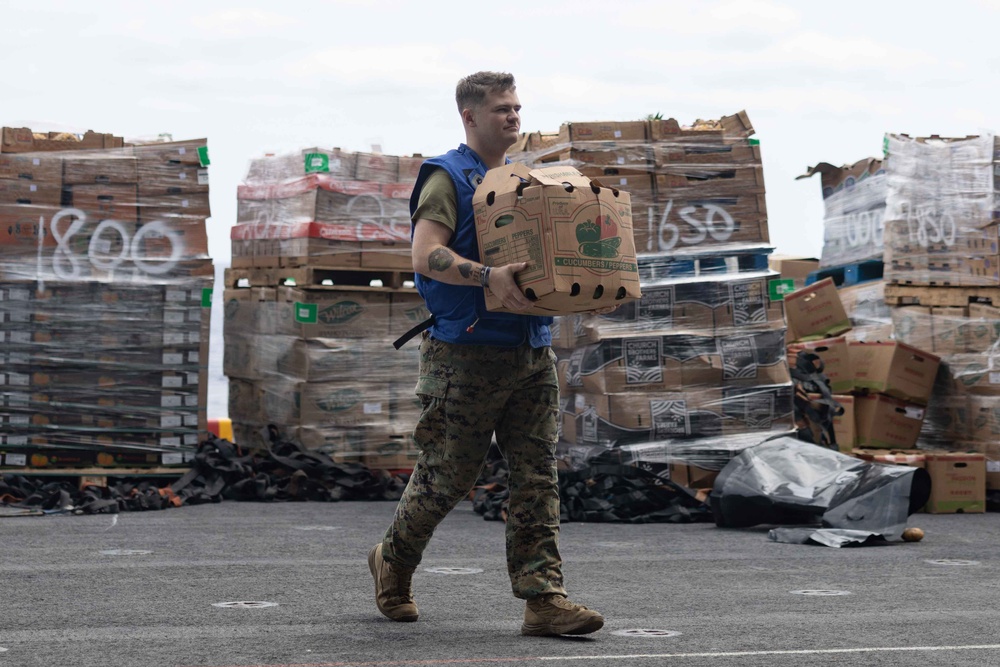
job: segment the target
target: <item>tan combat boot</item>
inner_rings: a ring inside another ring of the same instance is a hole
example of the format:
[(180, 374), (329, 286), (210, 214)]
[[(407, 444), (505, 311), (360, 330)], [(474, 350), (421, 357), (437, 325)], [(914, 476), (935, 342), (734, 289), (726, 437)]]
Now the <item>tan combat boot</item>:
[(527, 600), (524, 618), (521, 630), (522, 635), (537, 636), (580, 635), (595, 632), (603, 627), (604, 619), (601, 614), (584, 606), (570, 602), (563, 594), (547, 594)]
[(368, 564), (375, 582), (377, 608), (382, 614), (394, 621), (407, 622), (414, 622), (418, 620), (418, 609), (413, 599), (412, 588), (412, 570), (405, 570), (393, 566), (382, 558), (382, 544), (380, 543), (371, 549), (368, 555)]

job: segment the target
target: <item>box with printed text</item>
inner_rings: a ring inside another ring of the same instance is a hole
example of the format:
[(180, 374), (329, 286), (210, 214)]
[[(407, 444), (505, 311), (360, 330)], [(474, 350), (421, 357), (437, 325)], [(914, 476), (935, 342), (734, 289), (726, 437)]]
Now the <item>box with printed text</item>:
[[(529, 267), (518, 274), (518, 284), (536, 304), (526, 313), (540, 315), (555, 315), (589, 311), (638, 299), (641, 295), (638, 269), (633, 238), (630, 196), (626, 191), (600, 187), (571, 167), (560, 167), (532, 170), (515, 162), (489, 171), (477, 189), (473, 201), (480, 258), (485, 266), (494, 267), (522, 261), (529, 261)], [(500, 299), (488, 289), (486, 295), (487, 308), (494, 311), (504, 310)]]

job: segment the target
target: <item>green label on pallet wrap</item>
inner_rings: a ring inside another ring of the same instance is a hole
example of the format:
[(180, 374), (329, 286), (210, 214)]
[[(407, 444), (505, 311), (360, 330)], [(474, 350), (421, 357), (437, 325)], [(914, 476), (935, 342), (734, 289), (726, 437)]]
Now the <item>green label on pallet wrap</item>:
[(199, 158), (200, 166), (205, 167), (209, 166), (210, 162), (208, 150), (208, 146), (202, 146), (197, 148), (197, 153)]
[(212, 302), (213, 288), (203, 288), (201, 296), (201, 306), (204, 308), (211, 308)]
[(313, 324), (317, 322), (318, 306), (315, 304), (307, 304), (296, 302), (294, 305), (294, 320), (299, 323)]
[(772, 301), (779, 301), (783, 300), (785, 294), (790, 293), (795, 290), (794, 280), (789, 278), (773, 279), (768, 283), (769, 289), (769, 296)]
[(329, 156), (321, 153), (307, 153), (304, 158), (304, 170), (306, 174), (313, 173), (327, 173), (330, 171), (329, 166)]

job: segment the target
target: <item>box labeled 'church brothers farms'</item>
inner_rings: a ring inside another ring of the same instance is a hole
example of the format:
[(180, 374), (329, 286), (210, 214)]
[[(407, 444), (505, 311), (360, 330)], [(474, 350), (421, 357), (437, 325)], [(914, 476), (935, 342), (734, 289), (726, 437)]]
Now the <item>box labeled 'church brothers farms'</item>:
[[(477, 189), (473, 200), (480, 257), (483, 264), (492, 268), (526, 260), (530, 266), (518, 274), (518, 285), (536, 304), (526, 314), (554, 315), (588, 311), (637, 299), (641, 296), (633, 233), (630, 195), (625, 191), (601, 186), (570, 167), (555, 167), (532, 170), (520, 164), (513, 163), (489, 171)], [(504, 310), (500, 300), (487, 288), (486, 305), (490, 311)]]

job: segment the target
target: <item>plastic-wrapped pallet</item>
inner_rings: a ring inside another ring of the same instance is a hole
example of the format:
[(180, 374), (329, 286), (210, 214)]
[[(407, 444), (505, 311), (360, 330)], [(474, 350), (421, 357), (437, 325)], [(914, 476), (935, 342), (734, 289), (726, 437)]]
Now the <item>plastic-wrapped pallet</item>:
[(874, 158), (868, 158), (849, 165), (838, 167), (828, 163), (819, 163), (797, 178), (807, 178), (820, 173), (824, 212), (824, 240), (820, 262), (822, 268), (863, 262), (869, 260), (882, 260), (884, 249), (884, 224), (887, 181), (882, 161)]
[[(900, 340), (933, 352), (941, 357), (942, 362), (921, 435), (921, 446), (929, 449), (970, 450), (984, 453), (1000, 474), (1000, 448), (996, 442), (1000, 431), (1000, 308), (987, 304), (971, 303), (966, 306), (925, 307), (921, 306), (900, 306), (893, 309), (896, 337)], [(994, 488), (1000, 488), (997, 478), (992, 478)]]
[(614, 122), (576, 122), (563, 124), (557, 133), (536, 133), (524, 135), (520, 144), (508, 154), (512, 159), (536, 167), (567, 164), (605, 186), (623, 189), (631, 194), (636, 252), (640, 255), (692, 255), (718, 253), (747, 246), (766, 246), (769, 240), (760, 145), (751, 137), (755, 132), (744, 111), (713, 121), (697, 121), (690, 126), (682, 126), (674, 119)]
[(251, 161), (244, 184), (239, 187), (237, 223), (231, 230), (233, 267), (289, 267), (306, 266), (383, 268), (408, 270), (412, 263), (410, 249), (409, 197), (423, 158), (419, 156), (407, 157), (310, 148), (291, 155), (269, 156)]
[(210, 304), (215, 272), (207, 249), (208, 155), (205, 140), (131, 145), (112, 135), (48, 135), (4, 128), (0, 156), (0, 239), (5, 251), (0, 262), (0, 398), (0, 443), (6, 447), (5, 466), (20, 452), (31, 465), (75, 464), (134, 465), (182, 462), (205, 435)]
[(285, 437), (294, 438), (308, 448), (326, 453), (338, 459), (367, 462), (378, 459), (376, 467), (385, 467), (387, 454), (400, 454), (399, 468), (412, 467), (413, 455), (410, 434), (420, 412), (413, 393), (418, 365), (416, 344), (393, 350), (392, 340), (428, 315), (422, 301), (416, 293), (281, 286), (225, 290), (224, 354), (223, 369), (230, 382), (230, 413), (237, 441), (249, 447), (263, 446), (267, 440), (263, 434), (271, 424)]
[(561, 454), (570, 466), (583, 466), (582, 452), (604, 459), (610, 450), (626, 465), (664, 466), (675, 481), (684, 486), (710, 484), (712, 475), (743, 447), (792, 430), (793, 394), (785, 347), (786, 328), (781, 303), (770, 299), (766, 285), (776, 274), (770, 271), (745, 274), (679, 277), (644, 285), (642, 298), (609, 314), (558, 318), (554, 340), (558, 350), (562, 421)]
[(770, 251), (760, 148), (745, 112), (715, 120), (698, 121), (684, 128), (674, 119), (616, 122), (576, 122), (563, 124), (558, 132), (526, 134), (509, 156), (532, 167), (570, 165), (600, 184), (630, 192), (642, 298), (606, 316), (583, 315), (558, 318), (552, 334), (559, 358), (562, 424), (561, 453), (568, 466), (579, 467), (585, 458), (602, 457), (611, 450), (627, 465), (668, 465), (680, 485), (710, 484), (711, 472), (695, 481), (691, 472), (707, 459), (716, 471), (733, 455), (727, 444), (739, 440), (745, 445), (792, 429), (792, 390), (784, 349), (785, 328), (781, 303), (770, 301), (768, 282), (777, 275), (767, 271), (765, 255)]
[(994, 183), (994, 136), (986, 135), (958, 139), (932, 138), (912, 138), (906, 135), (887, 134), (886, 139), (887, 155), (885, 163), (888, 187), (886, 198), (885, 239), (885, 277), (891, 282), (904, 285), (965, 286), (1000, 285), (1000, 219), (996, 214)]

